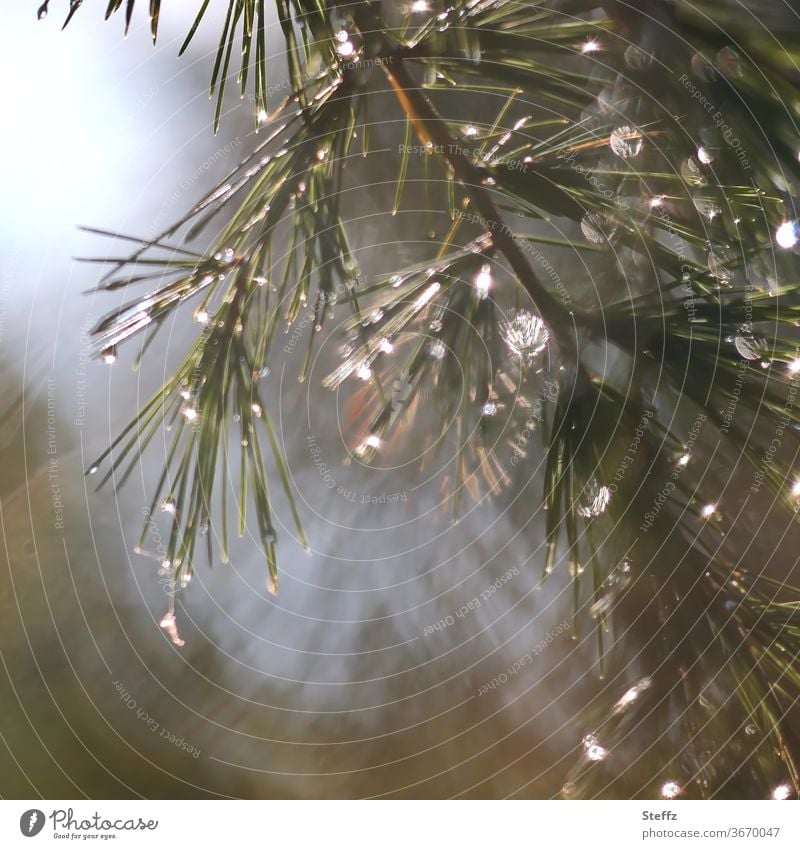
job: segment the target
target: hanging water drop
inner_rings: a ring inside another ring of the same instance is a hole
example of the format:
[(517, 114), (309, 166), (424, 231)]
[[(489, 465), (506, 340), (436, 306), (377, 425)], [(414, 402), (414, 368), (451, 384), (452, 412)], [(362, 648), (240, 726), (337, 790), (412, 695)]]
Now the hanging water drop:
[(584, 518), (593, 518), (598, 516), (605, 512), (611, 500), (611, 491), (609, 487), (604, 485), (600, 486), (596, 479), (592, 479), (584, 491), (584, 503), (578, 507), (577, 513)]
[(642, 70), (649, 66), (653, 61), (653, 56), (643, 49), (636, 45), (630, 45), (625, 51), (624, 56), (624, 60), (627, 66), (634, 70)]
[(475, 279), (475, 287), (480, 299), (484, 299), (488, 296), (492, 283), (492, 279), (491, 268), (489, 264), (484, 263)]
[(594, 212), (588, 212), (581, 221), (580, 227), (585, 238), (592, 244), (601, 244), (606, 241), (606, 237), (604, 233), (604, 228), (605, 220), (603, 216)]
[(767, 348), (767, 344), (766, 339), (754, 336), (751, 323), (744, 323), (738, 329), (734, 341), (734, 345), (738, 353), (745, 359), (751, 361), (761, 359)]
[(611, 148), (614, 153), (622, 158), (630, 158), (636, 156), (641, 152), (643, 145), (643, 139), (641, 131), (628, 125), (624, 125), (614, 130), (611, 134), (609, 142)]
[(549, 332), (544, 322), (538, 315), (522, 310), (516, 314), (512, 321), (503, 325), (502, 334), (505, 342), (512, 356), (525, 366), (529, 366), (545, 349), (549, 340)]
[(428, 349), (429, 355), (434, 359), (441, 360), (445, 357), (447, 350), (445, 344), (438, 340), (431, 342)]
[(102, 351), (101, 352), (101, 358), (103, 362), (109, 365), (113, 364), (117, 358), (117, 348), (114, 346), (110, 346)]
[(800, 233), (797, 221), (786, 221), (776, 230), (776, 240), (779, 246), (785, 249), (790, 249), (795, 247), (800, 239)]
[(679, 795), (682, 790), (677, 782), (671, 780), (664, 783), (661, 788), (661, 796), (666, 799), (673, 799)]

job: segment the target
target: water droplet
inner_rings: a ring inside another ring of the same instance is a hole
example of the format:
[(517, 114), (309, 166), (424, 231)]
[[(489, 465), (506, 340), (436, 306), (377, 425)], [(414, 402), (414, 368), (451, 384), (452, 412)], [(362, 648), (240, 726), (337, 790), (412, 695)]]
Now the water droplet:
[(700, 163), (704, 165), (708, 165), (713, 162), (714, 158), (708, 148), (702, 146), (698, 148), (697, 154), (697, 158)]
[(715, 247), (708, 253), (707, 260), (707, 265), (712, 276), (716, 278), (720, 285), (730, 285), (732, 274), (728, 264), (732, 259), (730, 253), (725, 249), (719, 247)]
[(762, 337), (757, 338), (753, 335), (752, 326), (748, 322), (739, 327), (734, 340), (734, 345), (737, 351), (744, 359), (752, 361), (761, 359), (766, 351), (767, 345), (766, 339)]
[(103, 350), (100, 355), (103, 362), (109, 365), (113, 364), (117, 358), (117, 350), (116, 346), (110, 346)]
[(49, 0), (45, 0), (42, 4), (37, 11), (37, 19), (42, 20), (46, 18), (48, 14), (48, 10)]
[(603, 485), (599, 485), (596, 479), (592, 479), (584, 491), (584, 503), (577, 508), (578, 514), (585, 518), (593, 518), (598, 516), (605, 512), (611, 499), (611, 491), (608, 486)]
[(609, 142), (611, 148), (614, 153), (622, 158), (628, 158), (636, 156), (641, 152), (643, 145), (643, 139), (641, 131), (628, 125), (624, 125), (614, 130), (611, 134)]
[(549, 332), (543, 320), (538, 316), (523, 310), (518, 312), (510, 323), (505, 323), (501, 330), (505, 342), (512, 356), (524, 365), (529, 366), (537, 356), (544, 351), (549, 340)]
[(779, 246), (785, 249), (790, 249), (795, 247), (800, 239), (800, 232), (797, 221), (787, 221), (780, 225), (776, 232), (776, 240)]
[(264, 543), (270, 545), (275, 543), (277, 539), (277, 534), (273, 528), (268, 528), (264, 533), (262, 538)]
[(788, 784), (784, 783), (779, 785), (772, 790), (772, 799), (775, 800), (781, 801), (789, 799), (792, 793), (791, 788)]
[(92, 475), (96, 474), (99, 469), (99, 466), (95, 464), (96, 465), (93, 465), (87, 470), (86, 475)]
[(191, 422), (196, 420), (198, 416), (198, 412), (196, 408), (186, 405), (181, 411), (184, 416), (187, 420)]
[(177, 646), (181, 646), (185, 645), (185, 641), (180, 638), (177, 627), (175, 614), (170, 609), (163, 617), (160, 622), (160, 626), (169, 636), (173, 644)]
[(487, 297), (492, 284), (492, 279), (491, 268), (488, 263), (484, 263), (475, 279), (475, 287), (480, 298), (484, 299)]
[(693, 157), (688, 157), (681, 165), (680, 171), (682, 179), (690, 186), (700, 186), (706, 184), (706, 179), (697, 160)]
[(606, 240), (606, 236), (604, 232), (605, 218), (600, 214), (593, 212), (589, 212), (583, 218), (581, 222), (581, 230), (585, 238), (592, 244), (603, 244)]
[(693, 203), (698, 213), (708, 221), (712, 221), (721, 214), (721, 208), (715, 197), (706, 193), (698, 193), (693, 196)]
[(262, 416), (263, 411), (261, 405), (257, 403), (253, 403), (251, 406), (251, 409), (255, 416), (259, 418)]
[(431, 342), (428, 348), (429, 355), (436, 360), (442, 360), (445, 356), (447, 352), (446, 346), (440, 340), (436, 340)]
[(343, 29), (336, 33), (336, 45), (335, 47), (337, 55), (343, 58), (350, 58), (355, 52), (355, 48), (352, 42), (350, 41), (348, 32)]
[(624, 712), (630, 705), (636, 701), (640, 694), (651, 686), (651, 680), (648, 678), (644, 678), (635, 685), (627, 690), (614, 706), (614, 713), (617, 714)]
[(625, 50), (624, 57), (624, 61), (629, 68), (636, 70), (642, 70), (648, 67), (653, 61), (653, 56), (648, 52), (636, 45), (631, 45)]
[(745, 727), (745, 732), (748, 736), (752, 736), (756, 735), (758, 730), (756, 725), (750, 723)]
[(161, 508), (162, 511), (175, 515), (176, 511), (176, 505), (175, 500), (172, 496), (168, 496), (162, 501)]
[(498, 408), (496, 403), (492, 401), (488, 401), (483, 405), (482, 410), (482, 415), (490, 417), (496, 415)]
[(717, 507), (717, 503), (708, 503), (701, 508), (700, 514), (703, 519), (708, 520), (714, 518), (716, 519), (720, 517)]
[(726, 46), (717, 53), (715, 63), (717, 69), (727, 78), (738, 78), (742, 76), (744, 72), (743, 63), (739, 54), (732, 46)]
[(209, 324), (211, 320), (209, 313), (203, 308), (199, 308), (194, 314), (194, 321), (204, 326)]
[(711, 61), (701, 53), (697, 52), (693, 56), (690, 63), (692, 74), (697, 78), (707, 82), (712, 82), (716, 80), (718, 76), (717, 70)]
[(681, 788), (677, 782), (670, 780), (663, 784), (660, 791), (663, 798), (668, 799), (672, 799), (678, 796), (681, 792)]
[(603, 760), (607, 757), (608, 752), (603, 746), (599, 744), (595, 735), (587, 735), (583, 740), (584, 747), (587, 758), (592, 761), (597, 762)]

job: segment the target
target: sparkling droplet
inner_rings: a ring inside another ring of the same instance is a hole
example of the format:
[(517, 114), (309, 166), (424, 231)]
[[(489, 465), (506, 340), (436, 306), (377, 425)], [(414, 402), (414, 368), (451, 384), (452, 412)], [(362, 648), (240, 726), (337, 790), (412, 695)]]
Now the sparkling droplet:
[(266, 584), (268, 592), (273, 596), (277, 596), (279, 592), (279, 582), (277, 577), (273, 577), (272, 575), (268, 575)]
[(587, 735), (583, 740), (586, 755), (589, 760), (596, 762), (604, 760), (607, 756), (608, 752), (603, 746), (598, 743), (597, 738), (593, 735)]
[(776, 232), (776, 240), (779, 246), (785, 249), (790, 249), (795, 247), (800, 239), (800, 232), (797, 221), (787, 221), (780, 225)]
[(648, 678), (644, 678), (624, 693), (622, 697), (619, 699), (614, 708), (614, 713), (617, 714), (624, 712), (639, 696), (642, 692), (651, 686), (651, 680)]
[(198, 413), (197, 409), (191, 406), (185, 406), (181, 411), (185, 418), (189, 421), (194, 421), (198, 418)]
[(95, 464), (96, 465), (92, 465), (87, 471), (86, 474), (88, 475), (92, 475), (96, 474), (99, 469), (99, 466)]
[(492, 284), (492, 279), (491, 268), (487, 262), (482, 267), (475, 279), (475, 287), (480, 298), (484, 299), (487, 297)]
[(593, 518), (598, 516), (605, 512), (611, 499), (611, 491), (608, 486), (600, 485), (594, 478), (587, 487), (584, 493), (584, 504), (580, 505), (577, 509), (578, 514), (585, 518)]
[(470, 126), (465, 127), (463, 131), (465, 136), (472, 137), (476, 136), (478, 132), (477, 128), (473, 125), (468, 125)]
[(261, 405), (257, 403), (253, 403), (251, 406), (251, 409), (255, 416), (259, 418), (262, 416), (263, 411)]
[(340, 57), (345, 58), (351, 57), (355, 52), (355, 47), (349, 39), (349, 34), (344, 30), (340, 30), (336, 36), (336, 52)]
[(366, 446), (373, 449), (379, 449), (381, 445), (381, 439), (377, 435), (373, 434), (368, 436), (365, 442)]
[(672, 799), (678, 796), (681, 792), (681, 788), (677, 782), (671, 780), (664, 783), (661, 788), (661, 796), (666, 799)]
[(437, 333), (441, 332), (443, 325), (441, 319), (435, 319), (430, 322), (429, 328), (432, 333)]
[(622, 158), (628, 158), (636, 156), (641, 152), (643, 145), (643, 138), (641, 132), (637, 129), (628, 125), (624, 125), (614, 130), (611, 134), (609, 143), (611, 148), (614, 153)]
[(47, 17), (48, 11), (49, 0), (45, 0), (42, 4), (37, 11), (37, 20), (43, 20)]
[(714, 158), (710, 151), (705, 147), (702, 146), (698, 148), (697, 154), (697, 158), (701, 164), (705, 165), (709, 165), (713, 162)]
[(721, 248), (715, 248), (709, 252), (707, 259), (707, 265), (712, 276), (716, 278), (720, 285), (729, 285), (731, 280), (732, 275), (728, 264), (731, 259), (729, 252)]
[(267, 544), (274, 544), (277, 540), (277, 534), (273, 528), (268, 528), (264, 533), (263, 537), (263, 541)]
[(702, 517), (707, 520), (719, 516), (716, 503), (710, 503), (703, 506), (700, 512)]
[(748, 322), (739, 327), (734, 340), (734, 345), (737, 351), (744, 359), (752, 361), (761, 359), (765, 352), (767, 347), (767, 343), (765, 339), (761, 337), (757, 338), (753, 335), (752, 326)]
[(194, 321), (204, 326), (209, 324), (211, 320), (209, 313), (205, 309), (201, 308), (194, 313)]
[(368, 364), (363, 363), (356, 368), (355, 373), (357, 377), (364, 381), (368, 381), (372, 375), (372, 371)]
[(788, 784), (784, 783), (779, 785), (772, 790), (772, 799), (774, 800), (781, 801), (789, 799), (792, 793), (791, 788)]
[(690, 186), (700, 186), (706, 184), (706, 179), (697, 160), (693, 157), (689, 157), (682, 163), (680, 171), (682, 179)]
[(428, 349), (431, 357), (437, 360), (442, 360), (445, 356), (447, 352), (446, 346), (440, 340), (436, 340), (431, 342)]
[(698, 193), (693, 198), (693, 202), (696, 209), (699, 214), (708, 221), (712, 221), (721, 214), (721, 209), (715, 197), (702, 193)]
[(488, 401), (483, 405), (482, 410), (482, 415), (490, 417), (495, 415), (498, 408), (496, 403), (492, 401)]
[(502, 329), (503, 338), (512, 356), (522, 364), (528, 366), (545, 350), (549, 339), (549, 332), (543, 320), (538, 316), (523, 310), (518, 312), (510, 323), (506, 323)]
[(161, 505), (161, 510), (170, 514), (175, 515), (176, 511), (176, 504), (174, 498), (171, 496), (167, 496), (163, 501)]
[(594, 212), (589, 212), (583, 218), (581, 222), (581, 230), (585, 238), (592, 244), (602, 244), (607, 240), (604, 231), (605, 218), (599, 214)]
[(411, 5), (411, 11), (417, 13), (425, 12), (429, 10), (429, 5), (427, 0), (414, 0)]
[(101, 351), (101, 358), (103, 362), (109, 365), (113, 364), (117, 358), (117, 349), (115, 346), (111, 346)]
[(756, 735), (758, 730), (756, 725), (752, 724), (746, 725), (745, 732), (748, 736), (752, 736)]
[(601, 49), (601, 45), (597, 39), (590, 39), (582, 44), (581, 48), (581, 52), (585, 55), (591, 54), (597, 52)]

